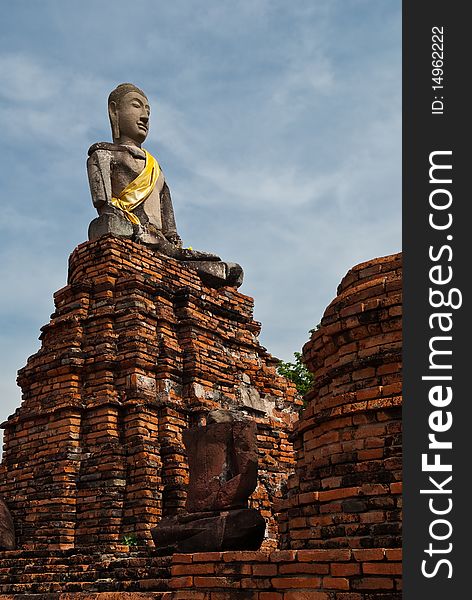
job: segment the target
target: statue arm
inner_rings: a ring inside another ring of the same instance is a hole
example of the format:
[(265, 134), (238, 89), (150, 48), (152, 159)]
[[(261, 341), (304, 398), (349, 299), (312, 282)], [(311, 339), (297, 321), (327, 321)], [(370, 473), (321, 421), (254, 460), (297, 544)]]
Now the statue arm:
[(87, 169), (90, 189), (93, 203), (96, 209), (100, 211), (105, 205), (110, 205), (112, 196), (111, 181), (111, 152), (99, 149), (92, 152), (87, 161)]
[(169, 188), (165, 182), (164, 183), (160, 196), (161, 204), (161, 212), (163, 233), (166, 238), (175, 245), (180, 248), (182, 247), (182, 241), (177, 232), (172, 202)]

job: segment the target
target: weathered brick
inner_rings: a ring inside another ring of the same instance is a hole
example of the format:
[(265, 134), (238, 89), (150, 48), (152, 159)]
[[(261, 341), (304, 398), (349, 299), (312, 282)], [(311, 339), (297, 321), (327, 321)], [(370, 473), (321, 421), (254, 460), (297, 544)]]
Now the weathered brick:
[(397, 561), (401, 561), (402, 559), (402, 550), (403, 549), (400, 548), (396, 549), (386, 549), (385, 552), (387, 560)]
[(328, 562), (347, 561), (351, 559), (351, 549), (316, 549), (314, 550), (298, 550), (298, 560), (301, 562), (311, 562), (330, 561)]
[(354, 559), (361, 562), (368, 561), (379, 561), (384, 559), (385, 553), (385, 549), (376, 548), (371, 549), (353, 549), (352, 554), (353, 552)]
[(268, 552), (258, 551), (226, 551), (221, 554), (221, 559), (227, 562), (237, 561), (256, 562), (268, 562), (270, 554)]
[(186, 575), (205, 574), (211, 574), (215, 573), (215, 563), (202, 563), (200, 564), (190, 564), (176, 565), (172, 566), (171, 572), (172, 576)]
[(295, 560), (297, 554), (295, 550), (284, 550), (280, 551), (276, 551), (270, 554), (270, 561), (275, 563), (280, 562), (290, 562)]
[(255, 564), (250, 567), (254, 576), (273, 576), (277, 575), (277, 564)]
[(202, 552), (198, 553), (194, 553), (192, 556), (193, 563), (204, 562), (220, 562), (222, 559), (222, 552)]
[(279, 567), (279, 573), (282, 575), (291, 574), (295, 575), (297, 574), (301, 575), (312, 574), (328, 574), (329, 570), (329, 565), (324, 563), (321, 564), (317, 563), (309, 563), (293, 562), (295, 563), (281, 564)]
[(261, 591), (258, 596), (258, 600), (284, 600), (284, 594), (279, 592), (267, 591)]
[(362, 566), (363, 573), (367, 574), (380, 575), (400, 575), (402, 572), (402, 567), (401, 563), (389, 562), (372, 562), (374, 563), (364, 562)]
[(332, 563), (331, 566), (331, 574), (334, 576), (343, 576), (348, 577), (352, 575), (356, 575), (360, 573), (360, 565), (355, 563), (342, 563), (338, 564)]
[(319, 588), (321, 583), (321, 577), (279, 577), (277, 578), (272, 578), (271, 581), (272, 586), (276, 589), (305, 588)]
[(176, 589), (192, 587), (194, 582), (193, 577), (189, 576), (184, 576), (186, 577), (173, 577), (170, 581), (168, 586), (172, 589)]
[(342, 577), (323, 577), (323, 581), (322, 584), (324, 588), (329, 589), (333, 589), (348, 590), (350, 586), (349, 585), (349, 579)]
[(384, 578), (376, 577), (367, 577), (365, 578), (355, 579), (351, 580), (352, 589), (356, 590), (390, 590), (394, 588), (394, 583), (393, 579)]
[(296, 591), (286, 591), (284, 594), (284, 600), (329, 600), (329, 595), (327, 592), (317, 591), (306, 591), (298, 590)]
[(195, 576), (194, 580), (194, 584), (197, 589), (208, 588), (224, 588), (235, 589), (240, 588), (240, 581), (231, 579), (233, 578), (220, 576), (218, 577), (203, 577)]
[(246, 589), (257, 590), (270, 589), (271, 587), (270, 578), (250, 578), (241, 580), (241, 587), (244, 591)]

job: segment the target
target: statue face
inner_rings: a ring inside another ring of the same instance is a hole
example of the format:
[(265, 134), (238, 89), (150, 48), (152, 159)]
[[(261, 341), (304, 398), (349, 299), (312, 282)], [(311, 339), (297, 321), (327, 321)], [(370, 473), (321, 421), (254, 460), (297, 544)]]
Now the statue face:
[(144, 142), (148, 134), (149, 126), (150, 107), (146, 98), (137, 92), (131, 91), (124, 95), (116, 106), (114, 102), (111, 103), (110, 110), (115, 114), (119, 130), (119, 142), (124, 143), (132, 141), (139, 145)]

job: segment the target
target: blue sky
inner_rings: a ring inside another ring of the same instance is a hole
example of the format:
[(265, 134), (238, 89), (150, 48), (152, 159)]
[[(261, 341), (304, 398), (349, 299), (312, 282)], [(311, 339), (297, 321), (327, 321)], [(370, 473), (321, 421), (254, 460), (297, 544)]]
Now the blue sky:
[(222, 0), (160, 2), (156, 0), (17, 1), (2, 4), (0, 13), (0, 129), (2, 133), (0, 271), (0, 420), (6, 418), (20, 403), (20, 393), (15, 383), (16, 372), (39, 347), (38, 332), (53, 310), (52, 294), (66, 283), (68, 257), (76, 245), (86, 240), (88, 223), (96, 214), (91, 204), (85, 168), (86, 151), (92, 143), (110, 139), (106, 106), (107, 95), (119, 82), (130, 81), (147, 91), (152, 107), (150, 134), (145, 146), (160, 160), (172, 193), (178, 228), (185, 245), (218, 253), (227, 260), (241, 263), (246, 272), (242, 292), (255, 298), (255, 317), (263, 323), (261, 342), (274, 355), (287, 360), (300, 349), (335, 294), (337, 284), (348, 269), (359, 262), (401, 250), (401, 0), (300, 0), (290, 3), (277, 0), (228, 1)]

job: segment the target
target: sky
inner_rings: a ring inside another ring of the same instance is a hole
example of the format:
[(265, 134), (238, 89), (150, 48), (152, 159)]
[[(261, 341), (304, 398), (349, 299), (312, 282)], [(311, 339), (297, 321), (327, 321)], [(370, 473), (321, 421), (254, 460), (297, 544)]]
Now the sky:
[(288, 361), (302, 347), (336, 293), (336, 287), (348, 269), (362, 261), (401, 250), (401, 1), (395, 0), (207, 0), (200, 2), (189, 0), (80, 0), (18, 0), (0, 4), (0, 129), (3, 143), (0, 165), (1, 232), (0, 245), (0, 423), (20, 405), (21, 393), (16, 384), (16, 372), (39, 347), (38, 334), (54, 310), (52, 294), (66, 284), (68, 255), (87, 238), (88, 223), (97, 215), (91, 203), (85, 166), (87, 151), (92, 142), (111, 140), (106, 105), (109, 92), (120, 82), (133, 82), (147, 93), (151, 106), (151, 130), (144, 146), (159, 160), (171, 190), (178, 230), (186, 246), (213, 252), (244, 267), (245, 281), (240, 291), (255, 299), (255, 318), (262, 322), (261, 343), (275, 356)]

